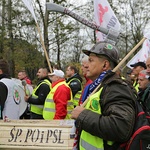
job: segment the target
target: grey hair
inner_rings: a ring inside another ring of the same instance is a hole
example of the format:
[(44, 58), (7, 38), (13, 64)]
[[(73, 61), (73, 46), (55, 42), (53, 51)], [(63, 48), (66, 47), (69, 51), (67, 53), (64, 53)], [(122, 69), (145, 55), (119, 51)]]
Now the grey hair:
[(87, 55), (83, 55), (82, 60), (81, 58), (81, 63), (84, 62), (88, 62), (89, 58), (89, 56)]

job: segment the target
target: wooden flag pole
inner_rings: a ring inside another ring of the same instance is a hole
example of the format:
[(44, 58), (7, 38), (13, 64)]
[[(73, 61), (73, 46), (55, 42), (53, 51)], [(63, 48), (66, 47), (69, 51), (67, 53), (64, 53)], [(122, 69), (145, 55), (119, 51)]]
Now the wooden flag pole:
[(135, 49), (136, 51), (138, 47), (143, 44), (143, 43), (146, 39), (144, 36), (139, 43), (125, 56), (114, 69), (114, 72), (118, 70), (118, 68), (120, 68), (123, 64), (129, 57), (134, 51), (135, 53)]
[(40, 37), (40, 39), (42, 46), (43, 47), (46, 59), (51, 73), (52, 73), (52, 69), (51, 66), (47, 52), (45, 46), (42, 36), (40, 30), (38, 23), (36, 23), (37, 29), (39, 33)]
[(40, 37), (40, 39), (42, 46), (43, 47), (46, 58), (50, 72), (52, 72), (52, 70), (49, 59), (45, 46), (42, 36), (40, 30), (39, 26), (37, 22), (36, 15), (35, 17), (34, 9), (32, 5), (32, 1), (28, 0), (22, 0), (25, 5), (31, 13), (36, 23), (37, 29), (39, 33)]
[[(141, 41), (127, 54), (119, 63), (112, 71), (115, 72), (119, 69), (117, 68), (121, 68), (120, 67), (129, 57), (141, 44), (142, 46), (142, 44), (146, 39), (144, 36)], [(87, 98), (83, 103), (81, 106), (84, 107), (87, 103), (89, 101), (89, 97), (95, 93), (98, 89), (100, 87), (101, 83), (95, 88), (95, 89)]]

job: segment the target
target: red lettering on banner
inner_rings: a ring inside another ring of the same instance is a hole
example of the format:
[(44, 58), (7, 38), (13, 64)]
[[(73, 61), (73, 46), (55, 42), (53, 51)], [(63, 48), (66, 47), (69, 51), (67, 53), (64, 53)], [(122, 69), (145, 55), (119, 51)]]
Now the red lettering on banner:
[(103, 21), (103, 17), (106, 12), (108, 12), (108, 7), (106, 6), (104, 7), (100, 4), (98, 4), (99, 14), (99, 19), (100, 25)]

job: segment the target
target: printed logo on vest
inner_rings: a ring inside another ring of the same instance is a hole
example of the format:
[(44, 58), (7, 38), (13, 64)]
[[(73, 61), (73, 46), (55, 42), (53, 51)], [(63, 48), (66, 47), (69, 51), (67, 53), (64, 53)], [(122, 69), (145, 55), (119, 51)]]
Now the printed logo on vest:
[(91, 102), (90, 106), (92, 110), (93, 109), (95, 111), (97, 111), (99, 108), (99, 103), (97, 99), (93, 99)]
[(13, 97), (16, 104), (19, 105), (19, 104), (21, 100), (21, 96), (19, 94), (18, 87), (16, 86), (14, 86), (13, 91)]

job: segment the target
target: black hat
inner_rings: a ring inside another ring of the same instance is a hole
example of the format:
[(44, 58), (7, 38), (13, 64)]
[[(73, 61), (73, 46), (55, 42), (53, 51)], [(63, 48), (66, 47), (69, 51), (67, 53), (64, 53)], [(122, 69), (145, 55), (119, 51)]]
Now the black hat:
[(145, 70), (147, 68), (145, 63), (143, 62), (138, 62), (134, 64), (129, 65), (132, 67), (135, 67), (140, 66), (144, 68)]
[(89, 53), (94, 53), (98, 55), (104, 55), (108, 57), (108, 59), (109, 57), (111, 61), (115, 62), (116, 66), (118, 64), (119, 56), (118, 51), (116, 47), (110, 43), (106, 42), (100, 42), (96, 43), (90, 50), (83, 50), (84, 53), (89, 56), (91, 54)]

